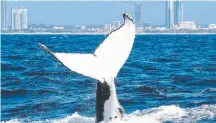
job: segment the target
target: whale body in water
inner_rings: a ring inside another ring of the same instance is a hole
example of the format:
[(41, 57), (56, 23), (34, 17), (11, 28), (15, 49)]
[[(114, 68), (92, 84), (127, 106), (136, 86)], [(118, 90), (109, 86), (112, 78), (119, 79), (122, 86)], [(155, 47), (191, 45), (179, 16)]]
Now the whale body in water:
[(66, 67), (73, 71), (83, 75), (97, 80), (96, 103), (96, 121), (97, 123), (102, 121), (107, 122), (118, 121), (122, 119), (124, 114), (124, 109), (120, 104), (117, 97), (115, 83), (115, 79), (119, 71), (126, 61), (130, 53), (133, 46), (135, 35), (135, 25), (132, 19), (129, 14), (125, 13), (123, 15), (124, 20), (124, 24), (116, 30), (112, 31), (98, 47), (93, 54), (68, 53), (56, 53), (51, 51), (44, 45), (40, 43), (39, 44), (42, 48), (50, 54), (60, 62)]

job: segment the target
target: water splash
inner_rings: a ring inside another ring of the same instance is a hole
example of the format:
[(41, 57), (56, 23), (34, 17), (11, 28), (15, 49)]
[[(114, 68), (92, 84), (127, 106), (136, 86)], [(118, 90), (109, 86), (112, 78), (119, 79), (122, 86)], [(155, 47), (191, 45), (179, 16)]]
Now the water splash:
[[(193, 108), (180, 108), (179, 106), (173, 105), (163, 106), (142, 110), (143, 111), (137, 110), (130, 114), (126, 114), (121, 123), (142, 123), (140, 122), (154, 123), (169, 122), (167, 121), (178, 123), (193, 122), (197, 122), (203, 120), (216, 120), (216, 104), (212, 105), (203, 105), (199, 107)], [(71, 115), (64, 118), (51, 120), (47, 119), (47, 120), (38, 121), (34, 121), (23, 119), (13, 119), (8, 121), (4, 121), (0, 123), (20, 123), (24, 122), (39, 123), (95, 123), (95, 118), (93, 117), (88, 117), (79, 115), (77, 111), (75, 113)]]

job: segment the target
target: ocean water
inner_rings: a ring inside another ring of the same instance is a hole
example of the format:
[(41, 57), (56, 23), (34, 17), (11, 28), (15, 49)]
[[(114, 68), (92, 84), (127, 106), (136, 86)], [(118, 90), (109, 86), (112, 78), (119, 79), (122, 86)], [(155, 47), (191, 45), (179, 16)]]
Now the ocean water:
[[(121, 104), (124, 107), (126, 114), (122, 122), (145, 123), (156, 123), (160, 122), (167, 123), (216, 123), (216, 35), (137, 35), (135, 41), (132, 51), (127, 61), (119, 73), (116, 79), (116, 85), (118, 97)], [(106, 36), (104, 35), (2, 35), (1, 40), (1, 112), (1, 122), (10, 122), (15, 123), (19, 122), (50, 123), (94, 123), (95, 113), (96, 80), (91, 79), (77, 74), (69, 70), (40, 48), (38, 44), (40, 42), (46, 45), (50, 50), (60, 52), (93, 53)]]

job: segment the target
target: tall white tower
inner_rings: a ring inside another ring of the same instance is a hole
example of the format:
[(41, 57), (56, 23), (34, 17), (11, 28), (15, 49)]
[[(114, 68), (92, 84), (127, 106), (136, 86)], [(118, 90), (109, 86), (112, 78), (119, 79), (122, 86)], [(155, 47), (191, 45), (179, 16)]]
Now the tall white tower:
[(141, 22), (142, 8), (142, 4), (140, 3), (135, 3), (135, 21), (136, 27), (139, 27), (137, 28), (141, 27)]
[(12, 8), (12, 22), (11, 20), (12, 24), (12, 30), (16, 30), (18, 31), (23, 30), (28, 28), (27, 17), (27, 9), (21, 8)]
[(181, 23), (183, 19), (182, 20), (183, 16), (183, 12), (182, 8), (183, 10), (183, 5), (181, 0), (175, 0), (174, 3), (174, 24), (178, 26), (180, 26), (180, 22)]
[(166, 11), (165, 9), (166, 13), (166, 23), (165, 21), (167, 28), (168, 28), (172, 29), (174, 25), (174, 0), (167, 0), (166, 3), (166, 9), (165, 7)]

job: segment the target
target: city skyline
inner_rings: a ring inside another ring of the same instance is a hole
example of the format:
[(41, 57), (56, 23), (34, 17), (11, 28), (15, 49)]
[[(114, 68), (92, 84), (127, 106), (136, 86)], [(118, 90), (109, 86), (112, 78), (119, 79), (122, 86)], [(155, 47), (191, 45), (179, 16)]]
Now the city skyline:
[[(135, 2), (15, 2), (9, 1), (8, 4), (7, 11), (12, 7), (18, 7), (22, 6), (28, 9), (28, 14), (29, 24), (34, 24), (57, 25), (63, 25), (84, 24), (102, 24), (109, 23), (115, 20), (120, 20), (119, 15), (126, 11), (130, 13), (135, 19), (135, 10), (134, 6)], [(213, 16), (215, 8), (211, 5), (216, 5), (216, 2), (184, 2), (184, 20), (188, 20), (195, 21), (196, 24), (207, 24), (216, 23), (216, 18)], [(154, 2), (146, 1), (142, 1), (141, 18), (141, 23), (148, 22), (154, 25), (164, 25), (165, 21), (165, 1), (152, 1)], [(194, 10), (199, 11), (199, 9), (195, 10), (191, 6), (192, 3), (195, 3), (197, 8), (205, 6), (203, 4), (209, 5), (208, 9), (202, 11), (202, 12), (198, 12), (194, 13)], [(151, 10), (151, 7), (156, 8), (155, 11), (151, 11), (151, 15), (148, 10)], [(79, 14), (73, 14), (75, 10), (84, 16), (79, 16)], [(46, 6), (50, 4), (54, 5), (52, 7), (44, 8)], [(206, 16), (205, 19), (200, 17), (200, 14)], [(107, 8), (112, 5), (113, 9), (108, 10)], [(98, 11), (104, 7), (104, 12)], [(35, 8), (40, 8), (37, 13)], [(9, 20), (11, 20), (10, 15), (7, 15)], [(192, 8), (192, 10), (188, 11), (188, 8)], [(48, 14), (47, 11), (51, 11)], [(72, 13), (69, 16), (68, 13)], [(54, 9), (56, 11), (53, 13)], [(6, 12), (9, 14), (10, 12)]]

